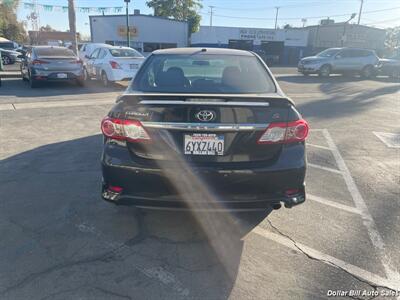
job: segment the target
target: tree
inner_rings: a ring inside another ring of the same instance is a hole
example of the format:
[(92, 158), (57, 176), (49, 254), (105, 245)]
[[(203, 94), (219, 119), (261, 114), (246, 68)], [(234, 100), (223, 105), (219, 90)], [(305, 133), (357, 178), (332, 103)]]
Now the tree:
[(148, 7), (153, 8), (155, 16), (160, 16), (169, 18), (171, 17), (177, 20), (183, 21), (187, 21), (189, 26), (189, 33), (193, 33), (199, 30), (200, 23), (201, 17), (197, 12), (202, 6), (199, 0), (151, 0), (146, 2)]
[(47, 24), (46, 26), (42, 26), (40, 27), (40, 31), (49, 32), (53, 32), (58, 30), (53, 29), (50, 25)]
[(14, 41), (21, 43), (25, 42), (27, 39), (27, 35), (24, 27), (22, 22), (18, 22), (16, 12), (17, 8), (19, 4), (19, 1), (4, 0), (0, 5), (0, 36), (8, 39)]
[(288, 29), (293, 28), (293, 26), (289, 24), (285, 24), (283, 28), (284, 29)]
[(77, 43), (76, 24), (76, 16), (74, 4), (74, 0), (68, 0), (68, 7), (69, 27), (70, 31), (73, 35), (72, 45), (72, 49), (76, 55), (78, 52)]
[(400, 26), (396, 26), (398, 27), (388, 28), (386, 31), (385, 47), (387, 52), (389, 53), (393, 53), (396, 50), (400, 48)]

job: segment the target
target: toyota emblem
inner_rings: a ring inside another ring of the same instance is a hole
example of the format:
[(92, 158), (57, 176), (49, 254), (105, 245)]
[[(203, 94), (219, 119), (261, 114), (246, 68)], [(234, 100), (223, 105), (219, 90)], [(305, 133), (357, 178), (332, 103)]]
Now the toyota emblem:
[(215, 112), (208, 110), (201, 110), (195, 114), (195, 116), (199, 121), (204, 122), (209, 122), (215, 119)]

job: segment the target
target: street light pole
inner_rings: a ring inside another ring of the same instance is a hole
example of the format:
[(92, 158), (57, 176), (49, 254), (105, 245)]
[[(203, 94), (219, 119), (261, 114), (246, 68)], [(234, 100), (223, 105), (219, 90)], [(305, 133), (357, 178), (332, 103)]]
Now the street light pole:
[(360, 23), (362, 11), (363, 5), (363, 0), (361, 0), (361, 2), (358, 16), (358, 20), (357, 24), (359, 25)]
[(275, 7), (276, 9), (275, 25), (275, 31), (277, 29), (277, 25), (278, 13), (280, 7)]
[(129, 21), (129, 4), (130, 0), (124, 0), (124, 1), (126, 4), (126, 28), (127, 36), (126, 34), (127, 43), (127, 47), (130, 47), (130, 38)]
[(353, 13), (349, 19), (349, 21), (348, 19), (345, 23), (344, 21), (343, 35), (342, 33), (341, 46), (343, 47), (344, 45), (346, 33), (346, 29), (347, 25), (356, 15), (356, 13)]
[(216, 6), (209, 6), (210, 10), (210, 27), (212, 27), (213, 15), (213, 8)]

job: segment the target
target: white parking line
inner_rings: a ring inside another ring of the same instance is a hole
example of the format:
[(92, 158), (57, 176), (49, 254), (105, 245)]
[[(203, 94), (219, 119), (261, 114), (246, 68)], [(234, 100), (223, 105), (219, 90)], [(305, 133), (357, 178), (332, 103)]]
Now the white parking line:
[(321, 149), (328, 150), (330, 151), (331, 149), (328, 147), (315, 144), (309, 143), (307, 141), (306, 145), (309, 146), (310, 146)]
[(373, 134), (383, 142), (387, 147), (392, 148), (400, 148), (400, 134), (391, 133), (385, 132), (377, 132), (373, 131)]
[(346, 205), (341, 204), (334, 201), (329, 200), (322, 197), (317, 196), (309, 194), (307, 194), (307, 199), (317, 202), (336, 208), (352, 213), (361, 215), (361, 211), (354, 207), (353, 207)]
[(296, 245), (289, 239), (283, 236), (269, 231), (265, 229), (258, 226), (254, 228), (251, 232), (278, 243), (294, 250), (299, 251), (298, 247), (299, 248), (306, 253), (312, 257), (324, 263), (334, 267), (339, 267), (356, 276), (371, 283), (381, 286), (385, 286), (392, 289), (396, 290), (400, 290), (400, 282), (389, 279), (383, 278), (377, 275), (353, 265), (331, 256), (320, 252), (314, 249), (297, 242), (296, 241)]
[(339, 170), (327, 167), (322, 166), (320, 165), (309, 163), (306, 164), (309, 166), (315, 168), (320, 169), (334, 173), (341, 174), (343, 173)]
[(381, 262), (385, 270), (386, 275), (389, 280), (395, 282), (400, 283), (400, 275), (396, 269), (392, 268), (390, 258), (386, 255), (385, 250), (385, 245), (381, 236), (365, 202), (360, 193), (353, 179), (349, 170), (346, 165), (344, 160), (341, 155), (331, 136), (325, 128), (322, 132), (330, 148), (337, 163), (339, 170), (341, 171), (348, 189), (351, 195), (356, 207), (361, 213), (363, 223), (367, 229), (368, 233), (373, 244), (377, 250), (380, 257)]

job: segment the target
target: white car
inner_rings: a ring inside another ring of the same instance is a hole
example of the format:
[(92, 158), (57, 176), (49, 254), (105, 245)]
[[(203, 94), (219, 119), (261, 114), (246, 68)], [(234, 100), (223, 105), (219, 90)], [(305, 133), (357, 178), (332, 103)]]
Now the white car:
[(96, 49), (89, 57), (84, 67), (84, 75), (86, 80), (93, 78), (101, 80), (104, 86), (108, 86), (110, 82), (121, 81), (127, 81), (132, 79), (145, 59), (144, 56), (134, 49), (127, 47), (110, 46), (108, 45)]
[(85, 63), (86, 63), (88, 59), (95, 49), (99, 48), (100, 47), (108, 46), (108, 44), (100, 43), (82, 43), (79, 50), (79, 58)]

